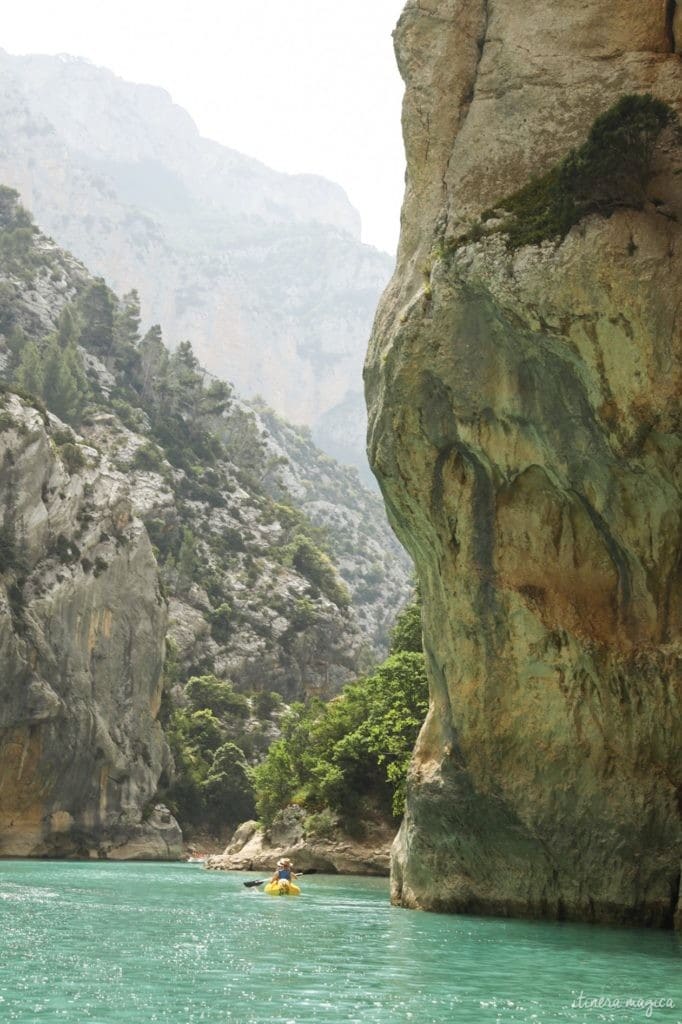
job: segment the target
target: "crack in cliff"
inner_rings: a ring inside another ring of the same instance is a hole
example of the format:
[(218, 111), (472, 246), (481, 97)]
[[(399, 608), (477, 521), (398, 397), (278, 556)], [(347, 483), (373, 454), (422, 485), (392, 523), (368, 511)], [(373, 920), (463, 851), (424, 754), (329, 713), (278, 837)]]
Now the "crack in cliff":
[(444, 235), (447, 231), (449, 218), (449, 196), (447, 183), (455, 150), (455, 143), (467, 119), (474, 98), (479, 72), (487, 41), (490, 18), (490, 6), (491, 0), (481, 0), (481, 23), (476, 41), (477, 53), (468, 89), (463, 98), (459, 116), (452, 142), (452, 148), (441, 180), (442, 184), (444, 205)]
[(461, 122), (463, 123), (468, 114), (475, 91), (478, 75), (486, 44), (490, 18), (490, 0), (482, 0), (482, 26), (476, 41), (477, 51), (477, 56), (469, 92), (465, 98), (465, 106), (462, 111)]
[(626, 553), (615, 537), (604, 517), (597, 511), (587, 497), (580, 490), (570, 489), (584, 509), (597, 532), (602, 539), (618, 575), (619, 618), (621, 622), (628, 625), (630, 608), (632, 597), (632, 572)]
[[(421, 2), (418, 0), (415, 10), (425, 17), (435, 21), (441, 22), (449, 26), (453, 23), (451, 17), (437, 13), (439, 12), (432, 11), (422, 6)], [(409, 11), (407, 7), (405, 13)]]
[(677, 52), (676, 46), (675, 29), (674, 24), (677, 4), (677, 0), (667, 0), (665, 11), (665, 34), (667, 45), (667, 52), (673, 53)]

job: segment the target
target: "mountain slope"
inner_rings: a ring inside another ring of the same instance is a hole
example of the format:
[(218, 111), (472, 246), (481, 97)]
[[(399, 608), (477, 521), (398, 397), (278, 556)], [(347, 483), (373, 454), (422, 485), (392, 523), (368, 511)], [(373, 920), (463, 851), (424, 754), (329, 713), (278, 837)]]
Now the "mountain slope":
[[(381, 653), (390, 598), (401, 604), (410, 593), (407, 565), (377, 556), (381, 586), (375, 595), (349, 592), (334, 563), (334, 547), (344, 543), (350, 554), (343, 563), (352, 590), (367, 550), (355, 551), (354, 522), (338, 524), (333, 546), (323, 528), (311, 522), (280, 474), (302, 480), (324, 464), (328, 487), (343, 492), (356, 520), (369, 522), (380, 509), (351, 470), (341, 468), (306, 440), (306, 462), (297, 462), (303, 435), (284, 424), (278, 426), (287, 442), (275, 447), (262, 417), (278, 422), (266, 407), (258, 414), (200, 367), (187, 342), (170, 355), (157, 328), (139, 337), (139, 312), (134, 293), (121, 299), (34, 226), (11, 189), (0, 188), (0, 380), (4, 384), (0, 424), (0, 647), (5, 670), (0, 681), (0, 852), (19, 854), (88, 853), (103, 856), (177, 856), (180, 837), (175, 821), (151, 807), (158, 791), (172, 784), (173, 766), (161, 728), (186, 704), (185, 687), (191, 676), (218, 677), (231, 699), (234, 721), (210, 721), (224, 758), (235, 736), (257, 760), (273, 735), (268, 715), (279, 700), (333, 694)], [(387, 526), (376, 521), (373, 552), (382, 552), (376, 539)], [(190, 725), (207, 721), (202, 707)]]
[(144, 322), (159, 322), (171, 347), (190, 336), (201, 361), (214, 374), (233, 380), (242, 395), (261, 395), (281, 416), (312, 427), (318, 441), (332, 453), (351, 461), (367, 474), (364, 450), (365, 415), (360, 383), (362, 361), (376, 303), (392, 269), (389, 257), (359, 242), (359, 219), (339, 187), (311, 175), (280, 175), (254, 160), (200, 137), (191, 119), (162, 89), (134, 85), (84, 61), (52, 57), (12, 57), (0, 51), (0, 180), (17, 188), (46, 230), (122, 294), (134, 287), (140, 291)]

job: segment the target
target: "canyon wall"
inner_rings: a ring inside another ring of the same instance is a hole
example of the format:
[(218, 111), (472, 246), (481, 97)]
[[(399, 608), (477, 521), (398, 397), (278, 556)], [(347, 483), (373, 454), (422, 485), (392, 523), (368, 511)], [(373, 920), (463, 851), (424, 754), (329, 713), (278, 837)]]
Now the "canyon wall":
[(673, 129), (661, 135), (644, 203), (582, 218), (565, 237), (512, 250), (501, 231), (480, 230), (480, 215), (584, 142), (595, 118), (628, 93), (652, 94), (682, 113), (681, 28), (677, 6), (657, 0), (626, 0), (618, 5), (568, 0), (559, 11), (536, 0), (410, 0), (394, 34), (398, 61), (406, 86), (403, 121), (408, 170), (397, 270), (379, 307), (366, 365), (370, 458), (397, 533), (417, 563), (424, 601), (424, 632), (433, 701), (412, 761), (406, 816), (393, 850), (392, 893), (395, 903), (428, 909), (669, 926), (678, 918), (682, 845), (682, 739), (679, 631), (680, 619), (679, 382), (682, 286), (682, 151)]
[[(408, 559), (388, 527), (379, 495), (364, 489), (354, 468), (341, 466), (314, 446), (309, 430), (292, 427), (261, 402), (255, 408), (190, 361), (175, 361), (160, 340), (140, 339), (134, 323), (124, 335), (121, 314), (132, 310), (35, 226), (13, 190), (0, 185), (0, 856), (178, 857), (181, 829), (158, 800), (166, 799), (191, 828), (186, 802), (178, 804), (185, 765), (173, 714), (187, 714), (186, 682), (194, 676), (214, 675), (235, 686), (234, 703), (212, 734), (241, 745), (255, 764), (277, 733), (271, 713), (280, 700), (332, 694), (384, 655), (393, 618), (412, 592)], [(174, 747), (175, 773), (162, 725)]]
[(160, 592), (158, 570), (146, 530), (134, 513), (127, 479), (93, 448), (69, 439), (71, 431), (17, 396), (6, 393), (0, 409), (0, 507), (2, 511), (0, 605), (0, 856), (88, 856), (113, 859), (174, 859), (181, 855), (181, 829), (166, 809), (153, 803), (160, 777), (173, 771), (168, 746), (157, 718), (162, 694), (162, 664), (168, 605)]

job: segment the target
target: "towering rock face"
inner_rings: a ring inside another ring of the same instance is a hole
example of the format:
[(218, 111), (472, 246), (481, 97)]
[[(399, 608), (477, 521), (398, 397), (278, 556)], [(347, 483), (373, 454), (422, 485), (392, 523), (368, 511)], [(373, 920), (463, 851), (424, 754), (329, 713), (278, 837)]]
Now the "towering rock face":
[[(404, 121), (408, 175), (398, 267), (379, 309), (366, 367), (370, 455), (395, 528), (417, 563), (424, 599), (424, 627), (433, 703), (415, 752), (404, 823), (393, 850), (393, 899), (402, 905), (447, 910), (670, 925), (678, 906), (682, 839), (682, 737), (679, 638), (680, 616), (679, 383), (682, 283), (682, 156), (673, 132), (661, 137), (644, 207), (583, 218), (564, 239), (510, 251), (502, 235), (471, 232), (474, 219), (585, 140), (593, 119), (626, 93), (651, 93), (682, 111), (679, 13), (661, 0), (628, 0), (617, 6), (569, 0), (558, 11), (535, 0), (410, 0), (396, 31), (396, 51), (406, 86)], [(455, 251), (447, 260), (433, 255), (438, 238)]]
[(162, 773), (170, 769), (170, 754), (158, 720), (167, 605), (159, 590), (158, 570), (146, 530), (134, 515), (127, 480), (93, 449), (70, 439), (70, 430), (8, 393), (0, 410), (0, 507), (2, 511), (0, 613), (0, 856), (79, 855), (114, 858), (174, 858), (181, 853), (181, 832), (169, 813), (151, 806)]

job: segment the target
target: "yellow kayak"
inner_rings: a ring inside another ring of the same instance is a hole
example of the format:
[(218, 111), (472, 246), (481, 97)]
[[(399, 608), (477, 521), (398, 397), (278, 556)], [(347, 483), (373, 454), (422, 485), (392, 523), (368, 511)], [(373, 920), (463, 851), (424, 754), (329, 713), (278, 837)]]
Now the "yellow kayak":
[(284, 880), (279, 880), (281, 881), (268, 883), (264, 888), (264, 892), (269, 895), (280, 896), (295, 896), (301, 894), (301, 889), (295, 883)]

